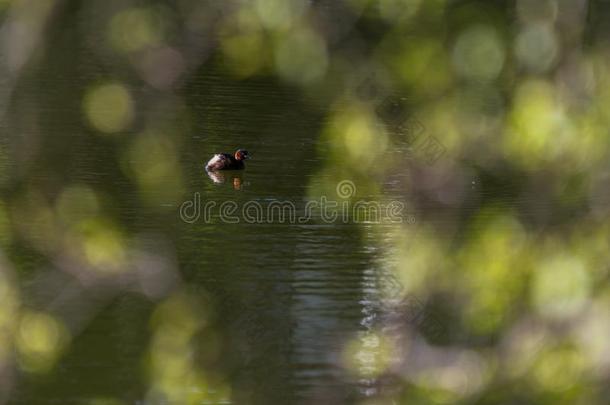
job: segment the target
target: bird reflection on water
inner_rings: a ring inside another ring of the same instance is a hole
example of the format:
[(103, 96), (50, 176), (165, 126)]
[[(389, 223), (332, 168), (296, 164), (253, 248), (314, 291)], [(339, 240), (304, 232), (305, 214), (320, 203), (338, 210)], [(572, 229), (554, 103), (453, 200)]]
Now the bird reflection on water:
[(243, 185), (243, 177), (241, 172), (232, 172), (210, 171), (206, 171), (209, 178), (216, 184), (224, 184), (229, 180), (235, 190), (241, 190)]

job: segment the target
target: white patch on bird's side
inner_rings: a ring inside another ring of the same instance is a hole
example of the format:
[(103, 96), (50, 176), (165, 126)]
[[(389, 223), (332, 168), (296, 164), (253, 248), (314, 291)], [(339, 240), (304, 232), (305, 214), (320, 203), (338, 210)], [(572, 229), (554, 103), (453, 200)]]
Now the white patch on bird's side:
[(210, 167), (210, 166), (215, 164), (224, 160), (224, 156), (220, 154), (216, 154), (209, 160), (206, 166), (206, 167)]

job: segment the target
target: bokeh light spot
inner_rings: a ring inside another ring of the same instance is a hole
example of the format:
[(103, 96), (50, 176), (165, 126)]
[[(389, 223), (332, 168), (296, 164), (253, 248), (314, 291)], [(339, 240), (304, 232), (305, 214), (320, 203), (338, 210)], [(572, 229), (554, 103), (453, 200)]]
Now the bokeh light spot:
[(116, 225), (107, 219), (89, 219), (91, 220), (81, 221), (73, 230), (74, 234), (72, 236), (81, 244), (84, 257), (89, 265), (95, 270), (101, 273), (113, 273), (125, 271), (125, 264), (127, 260), (126, 241), (122, 233)]
[(539, 23), (525, 26), (518, 35), (516, 39), (515, 50), (517, 58), (521, 65), (530, 70), (536, 72), (544, 72), (548, 70), (557, 59), (559, 48), (557, 37), (552, 27), (549, 24)]
[(259, 71), (263, 66), (265, 61), (264, 44), (261, 32), (253, 32), (248, 34), (241, 34), (224, 37), (221, 42), (221, 47), (225, 59), (225, 63), (231, 70), (239, 76), (247, 77)]
[(109, 26), (109, 38), (112, 45), (115, 49), (125, 52), (137, 51), (150, 46), (160, 43), (163, 36), (162, 31), (163, 26), (160, 13), (155, 13), (153, 10), (145, 8), (130, 8), (116, 14), (112, 19)]
[(178, 160), (176, 138), (157, 132), (146, 132), (139, 135), (132, 144), (122, 160), (125, 172), (137, 182), (140, 191), (145, 202), (153, 206), (157, 206), (178, 200), (183, 190), (183, 182), (182, 171)]
[(106, 133), (115, 133), (123, 130), (130, 125), (133, 118), (134, 110), (132, 97), (126, 87), (121, 84), (115, 83), (111, 83), (92, 87), (85, 96), (83, 107), (87, 118), (92, 127), (101, 132)]
[(591, 281), (582, 261), (573, 256), (563, 255), (547, 259), (539, 266), (534, 274), (532, 296), (533, 303), (537, 311), (545, 317), (556, 319), (569, 318), (575, 315), (586, 303), (591, 290)]
[(308, 5), (308, 2), (301, 0), (256, 0), (256, 10), (260, 20), (265, 27), (272, 29), (286, 29), (292, 26), (297, 18), (305, 11)]
[(492, 27), (484, 26), (476, 26), (468, 29), (463, 33), (459, 37), (454, 48), (453, 57), (454, 66), (458, 73), (464, 77), (471, 79), (490, 80), (495, 79), (499, 74), (503, 68), (505, 57), (504, 45), (497, 33)]
[(328, 60), (325, 43), (318, 35), (313, 32), (306, 29), (297, 29), (297, 30), (282, 37), (276, 48), (275, 61), (278, 73), (288, 81), (303, 84), (308, 84), (320, 79), (325, 73), (327, 68)]
[(20, 357), (19, 359), (25, 369), (34, 372), (43, 372), (48, 370), (55, 362), (67, 339), (67, 333), (62, 323), (53, 317), (45, 313), (29, 311), (23, 314), (20, 322), (17, 339), (17, 345)]

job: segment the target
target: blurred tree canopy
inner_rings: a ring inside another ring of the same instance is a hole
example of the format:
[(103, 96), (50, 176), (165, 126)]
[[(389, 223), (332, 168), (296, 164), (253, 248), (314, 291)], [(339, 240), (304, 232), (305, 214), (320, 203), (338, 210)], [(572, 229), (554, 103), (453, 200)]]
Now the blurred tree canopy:
[[(413, 294), (434, 310), (447, 333), (435, 340), (425, 333), (390, 336), (381, 327), (377, 333), (379, 367), (370, 375), (398, 381), (399, 389), (362, 403), (462, 403), (603, 404), (610, 395), (609, 201), (610, 171), (610, 2), (599, 0), (520, 0), (516, 1), (418, 0), (86, 1), (66, 0), (0, 0), (0, 249), (0, 402), (7, 401), (22, 376), (47, 376), (70, 351), (95, 310), (70, 311), (87, 295), (105, 303), (119, 292), (134, 291), (155, 304), (140, 314), (151, 327), (150, 339), (142, 347), (143, 369), (135, 367), (134, 388), (152, 402), (197, 403), (239, 397), (216, 363), (206, 368), (192, 354), (198, 338), (219, 341), (212, 321), (214, 309), (186, 288), (181, 271), (176, 208), (193, 189), (192, 168), (201, 164), (202, 144), (193, 138), (201, 112), (209, 126), (231, 119), (228, 111), (210, 104), (201, 111), (192, 108), (203, 84), (211, 92), (227, 83), (255, 83), (285, 95), (321, 122), (313, 149), (324, 161), (308, 190), (308, 198), (331, 194), (339, 180), (350, 178), (358, 183), (358, 197), (373, 194), (400, 199), (416, 214), (417, 230), (399, 224), (379, 244), (406, 296)], [(256, 104), (252, 93), (244, 110), (275, 108), (289, 115), (291, 107), (271, 99)], [(346, 340), (346, 355), (369, 350)], [(281, 152), (298, 161), (301, 151), (297, 145)], [(362, 226), (362, 235), (386, 232), (386, 228)], [(220, 133), (210, 137), (214, 145), (231, 145)], [(386, 180), (400, 176), (399, 189), (388, 190)], [(185, 391), (188, 386), (214, 387), (215, 398), (205, 390)], [(279, 142), (281, 135), (270, 135), (267, 142)], [(156, 223), (148, 233), (141, 224)], [(98, 403), (123, 403), (111, 398)]]

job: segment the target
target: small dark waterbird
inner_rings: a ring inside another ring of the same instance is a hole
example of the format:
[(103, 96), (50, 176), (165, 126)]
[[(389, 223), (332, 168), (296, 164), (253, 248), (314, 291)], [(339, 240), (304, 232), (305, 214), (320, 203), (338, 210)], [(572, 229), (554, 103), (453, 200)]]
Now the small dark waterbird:
[(231, 170), (241, 170), (245, 168), (244, 161), (250, 158), (248, 152), (242, 149), (238, 149), (233, 155), (226, 153), (222, 153), (214, 155), (206, 164), (206, 171)]

